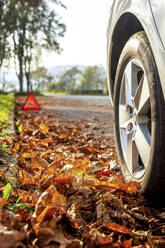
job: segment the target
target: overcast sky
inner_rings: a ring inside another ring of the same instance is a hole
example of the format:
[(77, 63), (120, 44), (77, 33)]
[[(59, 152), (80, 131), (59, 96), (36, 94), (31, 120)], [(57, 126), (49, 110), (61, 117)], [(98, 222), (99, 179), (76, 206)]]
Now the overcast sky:
[(109, 11), (111, 0), (66, 0), (62, 2), (64, 2), (67, 6), (67, 10), (61, 12), (63, 19), (67, 26), (67, 31), (64, 38), (62, 39), (61, 44), (63, 51), (60, 55), (53, 53), (52, 52), (49, 56), (45, 56), (43, 61), (45, 66), (48, 67), (59, 65), (86, 65), (84, 66), (93, 65), (101, 65), (106, 66), (106, 31), (108, 23), (109, 15)]

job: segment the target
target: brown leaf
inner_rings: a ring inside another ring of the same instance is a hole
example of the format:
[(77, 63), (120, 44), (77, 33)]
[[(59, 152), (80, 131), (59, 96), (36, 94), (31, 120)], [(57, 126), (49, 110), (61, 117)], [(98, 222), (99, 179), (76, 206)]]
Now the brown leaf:
[(0, 169), (0, 177), (2, 177), (8, 169), (7, 167), (3, 169)]
[(53, 181), (54, 175), (51, 175), (49, 176), (43, 180), (42, 179), (41, 186), (40, 187), (45, 190), (52, 185), (50, 184), (53, 184)]
[(25, 233), (24, 232), (20, 232), (15, 230), (8, 230), (6, 226), (5, 228), (1, 223), (0, 225), (0, 247), (3, 248), (10, 248), (14, 246), (18, 242), (24, 239), (25, 235)]
[(90, 228), (90, 231), (84, 236), (87, 238), (91, 240), (93, 244), (96, 244), (99, 248), (99, 245), (109, 245), (113, 243), (113, 241), (111, 237), (109, 236), (104, 236), (106, 235), (100, 232), (96, 229), (94, 228)]
[[(43, 246), (44, 245), (50, 245), (50, 242), (54, 241), (55, 242), (59, 243), (59, 248), (66, 248), (67, 246), (68, 245), (72, 243), (74, 241), (72, 240), (68, 240), (68, 239), (64, 237), (63, 230), (62, 232), (61, 228), (55, 229), (56, 230), (51, 230), (47, 228), (41, 228), (41, 230), (39, 230), (39, 238), (37, 243), (38, 243)], [(44, 235), (44, 239), (42, 238)]]
[(102, 151), (97, 147), (95, 147), (87, 145), (88, 146), (84, 146), (80, 148), (80, 151), (85, 153), (86, 154), (90, 153), (94, 154), (99, 153)]
[(5, 164), (3, 165), (7, 164), (7, 161), (5, 159), (0, 158), (0, 164)]
[(33, 156), (31, 164), (31, 168), (34, 168), (43, 170), (48, 168), (49, 164), (46, 159), (39, 157), (38, 155), (34, 157)]

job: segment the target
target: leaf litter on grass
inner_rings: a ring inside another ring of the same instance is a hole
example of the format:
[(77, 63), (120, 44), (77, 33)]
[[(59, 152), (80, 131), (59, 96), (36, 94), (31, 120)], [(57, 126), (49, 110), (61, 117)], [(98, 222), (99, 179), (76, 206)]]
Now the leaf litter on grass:
[[(97, 130), (101, 124), (94, 122), (67, 120), (62, 116), (55, 116), (43, 111), (37, 111), (34, 113), (21, 111), (17, 100), (17, 119), (22, 127), (15, 138), (11, 150), (17, 159), (19, 167), (19, 175), (16, 189), (2, 181), (0, 193), (0, 215), (1, 219), (0, 234), (0, 240), (1, 248), (30, 247), (59, 247), (63, 248), (68, 247), (75, 248), (82, 247), (86, 248), (97, 247), (165, 247), (165, 215), (162, 209), (160, 211), (155, 209), (144, 201), (142, 196), (138, 191), (140, 185), (136, 182), (125, 183), (121, 175), (113, 144), (108, 137), (98, 134), (93, 134), (90, 130), (97, 126)], [(0, 175), (3, 179), (3, 171)]]

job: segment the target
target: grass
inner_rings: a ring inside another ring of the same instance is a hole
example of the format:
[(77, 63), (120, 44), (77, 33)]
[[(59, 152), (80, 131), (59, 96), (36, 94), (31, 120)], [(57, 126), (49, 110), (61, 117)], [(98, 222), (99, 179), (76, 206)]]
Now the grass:
[(81, 91), (83, 92), (77, 91), (72, 92), (60, 91), (53, 90), (51, 91), (44, 91), (42, 92), (43, 96), (45, 94), (52, 94), (67, 95), (90, 95), (107, 96), (109, 95), (108, 92), (104, 93), (104, 92), (102, 93), (94, 91), (87, 91), (85, 92)]
[(45, 94), (53, 94), (64, 95), (68, 95), (69, 93), (63, 91), (59, 91), (54, 90), (50, 91), (42, 91), (43, 96)]
[(6, 128), (8, 128), (10, 124), (10, 119), (12, 109), (13, 111), (14, 105), (14, 94), (12, 93), (6, 94), (2, 94), (1, 92), (0, 97), (0, 137), (3, 137), (6, 133)]

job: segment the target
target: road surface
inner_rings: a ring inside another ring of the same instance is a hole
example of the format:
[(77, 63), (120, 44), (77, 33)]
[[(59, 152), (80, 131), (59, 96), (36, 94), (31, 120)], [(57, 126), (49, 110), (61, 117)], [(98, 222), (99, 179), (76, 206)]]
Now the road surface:
[[(36, 96), (36, 98), (41, 107), (42, 111), (44, 111), (52, 116), (57, 119), (62, 119), (66, 122), (71, 120), (79, 122), (86, 122), (89, 126), (89, 132), (90, 130), (90, 122), (91, 124), (91, 132), (96, 132), (101, 134), (105, 136), (113, 136), (113, 130), (112, 126), (113, 122), (113, 113), (111, 104), (108, 96), (88, 96), (80, 95), (82, 96), (62, 95), (45, 95), (43, 96)], [(18, 97), (22, 105), (25, 101), (25, 97)], [(92, 128), (94, 123), (96, 128)]]

